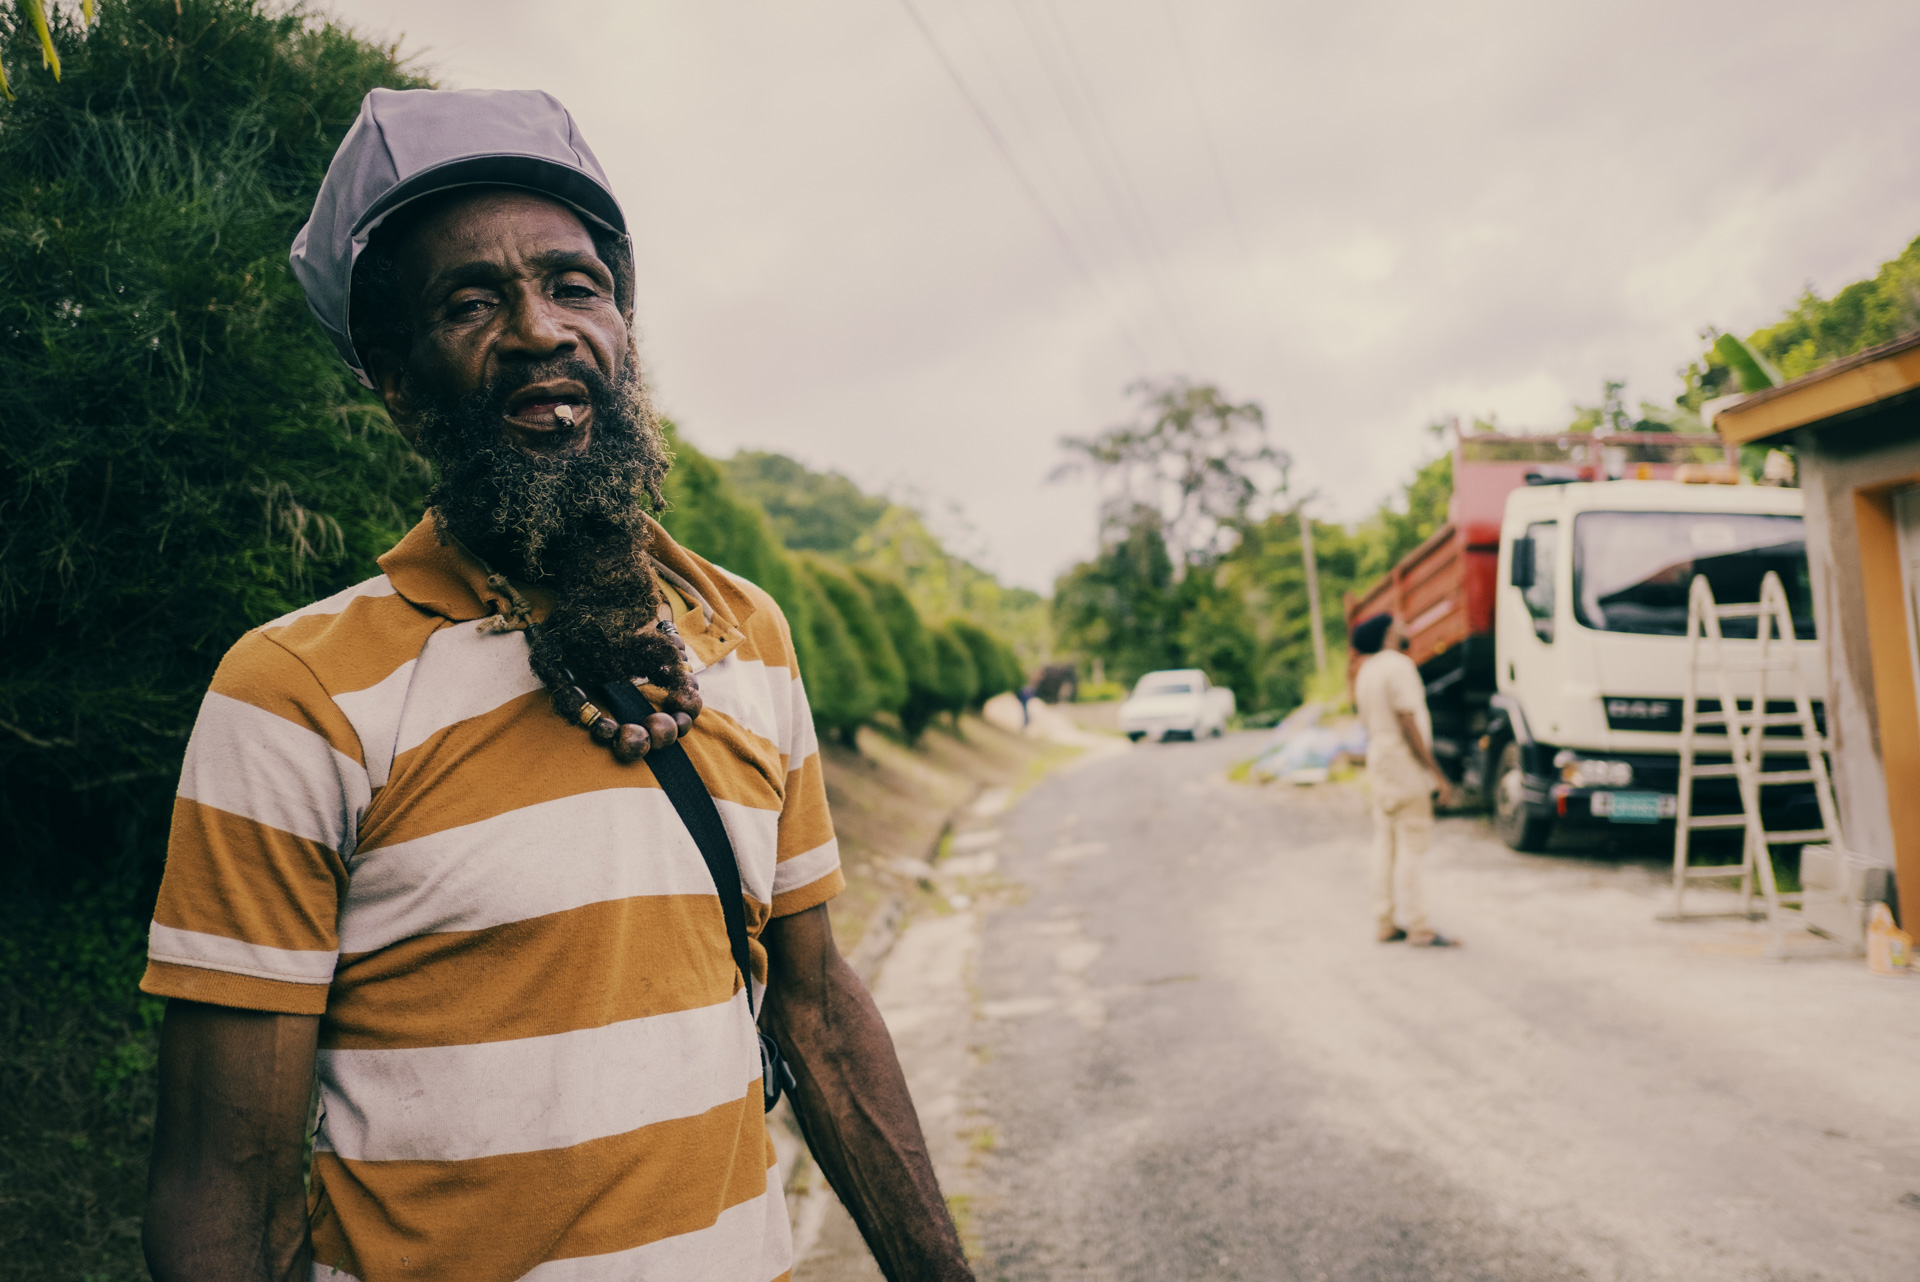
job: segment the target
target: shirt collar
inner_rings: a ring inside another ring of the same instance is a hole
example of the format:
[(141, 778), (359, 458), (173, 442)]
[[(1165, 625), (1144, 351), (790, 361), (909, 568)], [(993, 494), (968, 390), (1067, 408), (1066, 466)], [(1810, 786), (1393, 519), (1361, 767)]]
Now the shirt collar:
[[(510, 595), (489, 585), (487, 569), (460, 544), (442, 542), (431, 510), (410, 532), (377, 561), (398, 594), (421, 609), (457, 622), (513, 613)], [(698, 600), (686, 602), (673, 621), (697, 661), (696, 670), (719, 662), (744, 640), (743, 626), (756, 610), (750, 597), (728, 576), (684, 549), (651, 517), (643, 516), (649, 533), (648, 553), (659, 563), (686, 582), (704, 601), (711, 613)], [(555, 600), (547, 589), (509, 580), (512, 588), (531, 604), (534, 620), (544, 620)]]

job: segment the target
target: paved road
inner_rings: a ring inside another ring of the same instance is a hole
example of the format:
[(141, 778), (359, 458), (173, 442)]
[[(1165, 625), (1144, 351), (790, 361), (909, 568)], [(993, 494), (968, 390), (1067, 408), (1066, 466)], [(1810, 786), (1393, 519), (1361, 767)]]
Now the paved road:
[[(1870, 979), (1856, 963), (1760, 961), (1763, 938), (1745, 923), (1655, 924), (1657, 877), (1629, 861), (1513, 856), (1472, 820), (1444, 820), (1429, 877), (1438, 924), (1468, 941), (1458, 953), (1421, 952), (1370, 942), (1364, 876), (1365, 816), (1352, 789), (1258, 789), (1224, 780), (1252, 740), (1141, 747), (1071, 768), (1043, 783), (977, 839), (1003, 890), (976, 914), (965, 1083), (936, 1108), (951, 1185), (966, 1190), (983, 1279), (1688, 1279), (1910, 1279), (1920, 1246), (1920, 983)], [(929, 1014), (897, 991), (887, 1001), (907, 1026), (954, 1026)]]

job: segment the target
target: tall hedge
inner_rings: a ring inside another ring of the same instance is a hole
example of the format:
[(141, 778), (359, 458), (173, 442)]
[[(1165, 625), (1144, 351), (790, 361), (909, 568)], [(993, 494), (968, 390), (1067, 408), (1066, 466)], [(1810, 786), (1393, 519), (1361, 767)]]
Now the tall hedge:
[(932, 637), (902, 585), (891, 577), (861, 568), (854, 573), (868, 593), (900, 659), (905, 680), (905, 696), (898, 710), (904, 733), (910, 741), (916, 740), (933, 714), (941, 709), (936, 656)]
[(960, 713), (973, 705), (980, 683), (980, 676), (970, 647), (958, 630), (950, 623), (931, 630), (935, 650), (937, 686), (937, 710), (947, 712), (952, 718), (957, 729)]
[(149, 782), (169, 792), (200, 696), (219, 656), (245, 629), (376, 571), (371, 563), (417, 518), (426, 473), (315, 326), (285, 259), (334, 148), (371, 86), (416, 84), (385, 50), (322, 22), (241, 0), (107, 0), (86, 39), (62, 27), (64, 78), (57, 84), (11, 47), (19, 102), (0, 106), (0, 372), (9, 402), (0, 424), (0, 633), (9, 661), (0, 667), (0, 764), (12, 821), (38, 833), (44, 798), (57, 798), (59, 841), (99, 842), (100, 833), (70, 820), (73, 805), (103, 801), (106, 815), (150, 808)]
[(676, 540), (716, 564), (756, 583), (772, 596), (787, 616), (817, 729), (850, 742), (857, 728), (884, 708), (898, 708), (887, 701), (897, 686), (904, 689), (904, 674), (884, 632), (868, 607), (863, 617), (850, 617), (864, 601), (843, 573), (820, 558), (796, 554), (781, 544), (763, 508), (738, 490), (726, 469), (670, 429), (675, 461), (664, 488), (670, 505), (661, 523)]
[(957, 639), (966, 647), (974, 666), (975, 684), (967, 705), (977, 710), (993, 697), (1017, 689), (1023, 679), (1018, 659), (1006, 644), (982, 628), (968, 620), (956, 619), (949, 625)]
[(850, 744), (857, 729), (870, 720), (880, 708), (874, 683), (868, 679), (860, 651), (839, 611), (835, 609), (812, 565), (796, 559), (793, 567), (806, 607), (812, 655), (803, 659), (803, 675), (815, 723), (821, 731), (833, 734)]
[(819, 558), (809, 563), (818, 582), (845, 625), (862, 663), (864, 672), (874, 691), (876, 710), (897, 714), (905, 704), (908, 692), (906, 671), (886, 626), (882, 621), (866, 588), (851, 574)]
[(43, 70), (26, 22), (1, 49), (19, 101), (0, 104), (0, 379), (9, 401), (0, 428), (0, 938), (0, 1277), (144, 1277), (135, 1237), (151, 1104), (151, 1030), (159, 1005), (134, 993), (185, 737), (218, 657), (248, 628), (375, 572), (373, 561), (417, 518), (426, 474), (314, 325), (285, 259), (335, 147), (371, 87), (422, 85), (384, 48), (305, 12), (244, 0), (101, 0), (96, 26), (82, 34), (75, 5), (55, 11), (62, 80)]
[(667, 426), (675, 457), (663, 489), (670, 505), (660, 521), (676, 541), (715, 564), (756, 584), (773, 597), (787, 617), (803, 675), (810, 676), (816, 659), (811, 607), (816, 594), (804, 586), (793, 562), (758, 505), (740, 496), (718, 463), (685, 441), (673, 424)]

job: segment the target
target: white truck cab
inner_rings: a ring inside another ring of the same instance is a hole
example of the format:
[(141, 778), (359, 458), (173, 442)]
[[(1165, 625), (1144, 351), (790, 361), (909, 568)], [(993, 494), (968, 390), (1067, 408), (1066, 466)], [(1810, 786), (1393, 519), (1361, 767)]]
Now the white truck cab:
[[(1766, 572), (1778, 572), (1793, 609), (1800, 676), (1819, 713), (1826, 671), (1815, 635), (1799, 490), (1758, 486), (1622, 480), (1525, 485), (1508, 495), (1500, 535), (1494, 616), (1496, 687), (1482, 749), (1491, 755), (1488, 783), (1496, 824), (1515, 849), (1540, 849), (1556, 825), (1658, 823), (1674, 816), (1681, 714), (1686, 685), (1688, 596), (1693, 576), (1704, 573), (1719, 603), (1756, 601)], [(1730, 779), (1717, 798), (1708, 782), (1699, 783), (1695, 798), (1705, 812), (1738, 810)], [(1810, 791), (1777, 799), (1782, 809), (1815, 806)], [(1728, 637), (1753, 637), (1754, 622), (1742, 619), (1724, 625)], [(1818, 827), (1817, 816), (1805, 822), (1782, 819), (1768, 827)], [(1753, 676), (1735, 677), (1737, 693), (1753, 690)]]

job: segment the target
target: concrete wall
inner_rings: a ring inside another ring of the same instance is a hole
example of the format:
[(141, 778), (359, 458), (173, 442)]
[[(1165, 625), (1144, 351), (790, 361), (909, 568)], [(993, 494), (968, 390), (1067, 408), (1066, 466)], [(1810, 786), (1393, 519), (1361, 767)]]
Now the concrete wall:
[[(1866, 596), (1861, 566), (1855, 492), (1920, 476), (1920, 402), (1888, 403), (1869, 414), (1825, 421), (1793, 432), (1806, 505), (1808, 550), (1815, 596), (1816, 621), (1828, 658), (1828, 726), (1833, 739), (1836, 799), (1847, 846), (1893, 866), (1895, 851), (1866, 618)], [(1913, 919), (1913, 906), (1903, 915)]]

